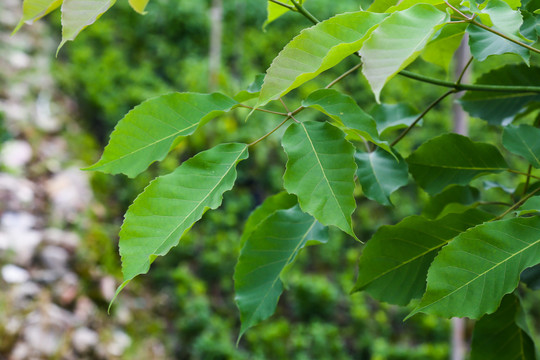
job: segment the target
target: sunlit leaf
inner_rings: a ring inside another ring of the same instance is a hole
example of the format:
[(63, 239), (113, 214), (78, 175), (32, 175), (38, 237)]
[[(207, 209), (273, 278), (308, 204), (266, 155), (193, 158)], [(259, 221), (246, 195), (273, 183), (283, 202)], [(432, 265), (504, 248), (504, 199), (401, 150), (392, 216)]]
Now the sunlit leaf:
[(22, 17), (13, 32), (12, 35), (16, 33), (20, 29), (24, 23), (31, 23), (39, 19), (53, 11), (58, 8), (62, 4), (63, 0), (24, 0), (23, 5), (23, 12)]
[(527, 327), (525, 316), (519, 298), (512, 294), (504, 296), (499, 308), (495, 313), (482, 317), (475, 325), (472, 339), (470, 360), (494, 360), (505, 359), (536, 360), (535, 346)]
[(236, 178), (236, 164), (248, 157), (247, 146), (243, 144), (232, 143), (219, 145), (209, 150), (200, 153), (185, 162), (170, 174), (162, 176), (151, 182), (128, 209), (120, 234), (120, 253), (122, 257), (122, 269), (125, 280), (119, 290), (132, 279), (136, 276), (147, 272), (155, 258), (167, 254), (172, 247), (176, 246), (181, 238), (202, 216), (209, 209), (215, 209), (221, 205), (223, 193), (231, 189)]
[(149, 1), (150, 0), (129, 0), (129, 3), (132, 8), (137, 12), (141, 14), (146, 14), (145, 9)]
[(299, 252), (310, 240), (322, 243), (327, 241), (326, 229), (311, 216), (303, 212), (297, 206), (287, 210), (278, 210), (263, 220), (254, 230), (247, 239), (239, 257), (234, 276), (236, 294), (235, 298), (241, 315), (241, 324), (240, 337), (250, 327), (271, 316), (274, 312), (279, 298), (283, 290), (283, 285), (280, 278), (282, 273), (295, 259)]
[(420, 303), (409, 316), (422, 312), (445, 317), (466, 317), (477, 319), (483, 315), (494, 313), (504, 295), (513, 291), (518, 285), (520, 273), (527, 268), (540, 263), (540, 217), (529, 218), (516, 218), (485, 223), (459, 235), (438, 253), (428, 272), (427, 289)]
[(322, 72), (331, 68), (348, 56), (358, 51), (374, 29), (388, 14), (378, 14), (361, 11), (359, 12), (341, 14), (320, 23), (310, 28), (304, 30), (290, 42), (284, 48), (274, 60), (267, 72), (257, 106), (263, 106), (271, 100), (278, 99), (293, 89), (314, 78)]
[(297, 195), (301, 209), (312, 215), (320, 222), (325, 225), (334, 225), (354, 237), (351, 215), (356, 206), (354, 195), (354, 177), (356, 169), (354, 158), (354, 146), (345, 139), (345, 134), (337, 128), (325, 122), (316, 122), (308, 121), (301, 123), (293, 123), (286, 131), (282, 139), (282, 143), (288, 158), (284, 179), (284, 187), (290, 193)]
[[(288, 8), (272, 2), (267, 0), (267, 17), (263, 25), (263, 30), (271, 23), (283, 15), (290, 11)], [(294, 8), (294, 4), (289, 0), (281, 0), (281, 2)], [(298, 3), (302, 4), (304, 0), (298, 0)]]
[(517, 126), (511, 126), (505, 127), (502, 138), (503, 142), (503, 146), (511, 152), (524, 158), (535, 168), (540, 168), (540, 129), (527, 125), (521, 125)]
[(61, 8), (62, 14), (62, 40), (57, 51), (68, 41), (73, 41), (76, 37), (83, 29), (92, 24), (97, 20), (111, 7), (115, 4), (116, 0), (64, 0)]
[(398, 154), (397, 158), (384, 151), (378, 149), (372, 152), (360, 153), (356, 153), (355, 157), (358, 168), (357, 175), (363, 191), (368, 198), (387, 206), (391, 205), (389, 197), (392, 193), (401, 187), (407, 185), (408, 181), (408, 165)]
[(358, 278), (354, 291), (364, 290), (379, 300), (400, 305), (406, 305), (412, 299), (421, 297), (426, 287), (426, 278), (429, 266), (441, 248), (459, 234), (469, 228), (489, 220), (492, 216), (481, 211), (473, 209), (461, 214), (450, 214), (438, 220), (431, 220), (418, 216), (411, 216), (392, 226), (382, 226), (368, 242), (360, 257)]
[(467, 185), (471, 180), (480, 175), (502, 171), (507, 169), (508, 165), (496, 147), (490, 144), (473, 142), (467, 137), (456, 134), (445, 134), (430, 140), (422, 145), (408, 157), (409, 170), (419, 185), (430, 194), (437, 194), (450, 184)]
[(147, 100), (134, 108), (118, 123), (111, 135), (109, 144), (106, 146), (101, 159), (86, 170), (96, 170), (113, 174), (123, 173), (131, 177), (135, 176), (146, 169), (152, 162), (162, 160), (173, 146), (185, 137), (194, 133), (197, 128), (213, 118), (237, 105), (236, 101), (222, 94), (173, 93)]
[(437, 35), (425, 47), (421, 55), (424, 60), (442, 67), (447, 72), (449, 71), (449, 67), (453, 57), (453, 55), (460, 45), (465, 33), (468, 24), (464, 23), (460, 24), (453, 24), (445, 25)]
[(418, 4), (404, 11), (392, 13), (388, 18), (384, 19), (381, 23), (373, 32), (360, 51), (364, 64), (362, 70), (370, 85), (378, 102), (380, 92), (386, 83), (401, 70), (414, 61), (426, 44), (448, 17), (446, 13), (442, 12), (430, 5)]

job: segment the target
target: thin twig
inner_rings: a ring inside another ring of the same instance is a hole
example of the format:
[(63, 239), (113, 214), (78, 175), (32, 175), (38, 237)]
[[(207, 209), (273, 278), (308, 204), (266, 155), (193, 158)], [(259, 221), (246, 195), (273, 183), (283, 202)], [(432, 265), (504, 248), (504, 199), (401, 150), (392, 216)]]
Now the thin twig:
[(303, 15), (314, 24), (321, 22), (316, 18), (306, 9), (299, 3), (295, 0), (290, 0), (294, 5), (297, 11)]
[(282, 116), (288, 116), (288, 114), (286, 113), (278, 112), (264, 109), (260, 108), (256, 108), (254, 109), (253, 107), (242, 104), (238, 104), (237, 106), (258, 111), (268, 113), (274, 114)]
[(286, 117), (281, 123), (268, 133), (263, 136), (255, 141), (249, 144), (248, 143), (248, 147), (251, 147), (255, 145), (265, 139), (276, 131), (288, 121), (292, 117)]
[(529, 187), (531, 176), (532, 169), (532, 165), (529, 165), (527, 173), (527, 177), (526, 182), (524, 186), (523, 193), (523, 197), (526, 194)]
[(414, 121), (411, 125), (410, 125), (392, 142), (390, 146), (393, 147), (406, 136), (419, 121), (432, 109), (443, 100), (448, 96), (456, 92), (457, 91), (453, 89), (448, 91), (442, 95), (428, 106)]
[(269, 0), (269, 1), (286, 8), (293, 11), (297, 11), (295, 7), (281, 2), (276, 0)]
[(540, 180), (540, 177), (530, 174), (526, 173), (511, 169), (506, 169), (507, 172), (513, 173), (526, 176), (532, 178)]
[(471, 57), (467, 63), (462, 70), (455, 84), (458, 86), (460, 85), (463, 78), (467, 70), (472, 63), (472, 62), (474, 59), (475, 58), (471, 56)]
[(539, 190), (540, 192), (540, 188), (537, 188), (529, 194), (521, 199), (521, 200), (508, 209), (502, 214), (498, 216), (492, 220), (490, 221), (494, 221), (499, 220), (503, 218), (512, 211), (518, 208), (522, 205), (530, 198), (535, 195)]
[(359, 63), (344, 73), (328, 84), (325, 88), (325, 89), (329, 89), (330, 88), (349, 75), (358, 69), (362, 66), (362, 63)]

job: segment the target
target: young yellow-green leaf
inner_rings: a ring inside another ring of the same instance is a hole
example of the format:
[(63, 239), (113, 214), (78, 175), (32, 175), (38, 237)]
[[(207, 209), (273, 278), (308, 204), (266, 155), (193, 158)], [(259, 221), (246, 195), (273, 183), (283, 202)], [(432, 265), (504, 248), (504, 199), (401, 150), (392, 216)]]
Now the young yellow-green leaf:
[(528, 360), (536, 360), (535, 347), (533, 340), (529, 334), (524, 313), (519, 298), (513, 294), (509, 294), (504, 297), (499, 308), (495, 313), (482, 317), (475, 325), (472, 340), (470, 360), (496, 360), (505, 359)]
[[(286, 13), (290, 11), (289, 9), (285, 7), (272, 2), (273, 1), (267, 1), (267, 18), (263, 25), (263, 30), (271, 23)], [(294, 8), (294, 4), (289, 0), (281, 0), (281, 2)], [(302, 4), (304, 0), (299, 0), (298, 3)]]
[(162, 160), (176, 143), (183, 138), (194, 133), (197, 128), (213, 118), (237, 105), (236, 101), (220, 93), (208, 94), (182, 93), (174, 93), (150, 99), (137, 106), (126, 115), (116, 126), (100, 160), (85, 170), (98, 170), (106, 173), (115, 174), (121, 173), (134, 177), (147, 168), (152, 162)]
[(446, 2), (447, 2), (454, 6), (458, 6), (461, 0), (447, 0), (449, 1), (441, 0), (424, 0), (420, 1), (416, 0), (401, 0), (399, 1), (393, 1), (397, 3), (389, 8), (384, 12), (391, 12), (402, 11), (407, 9), (419, 3), (428, 4), (438, 7), (440, 10), (444, 10), (449, 7), (447, 7)]
[(524, 40), (523, 36), (521, 35), (520, 30), (523, 20), (521, 13), (517, 10), (513, 10), (511, 6), (502, 0), (488, 0), (485, 4), (485, 6), (478, 15), (484, 24), (488, 26), (493, 27), (506, 35), (514, 37), (517, 40), (521, 39)]
[(436, 37), (427, 44), (422, 53), (421, 56), (424, 60), (442, 67), (447, 72), (449, 71), (449, 67), (453, 57), (453, 55), (460, 45), (466, 29), (469, 25), (466, 23), (459, 24), (449, 24), (444, 26)]
[[(493, 92), (469, 91), (461, 98), (460, 102), (463, 107), (471, 116), (478, 117), (489, 122), (490, 124), (499, 125), (506, 123), (512, 120), (516, 114), (520, 113), (522, 109), (530, 103), (540, 101), (540, 94), (535, 94), (527, 91), (506, 93), (502, 92)], [(516, 86), (538, 86), (538, 80), (540, 77), (540, 66), (527, 67), (524, 63), (519, 65), (507, 65), (481, 75), (474, 84)]]
[(398, 305), (407, 305), (412, 299), (421, 297), (426, 287), (426, 279), (429, 266), (441, 248), (452, 239), (469, 228), (487, 221), (493, 217), (489, 214), (475, 209), (472, 209), (460, 214), (450, 214), (438, 220), (429, 220), (420, 216), (412, 216), (406, 218), (396, 225), (380, 227), (374, 235), (367, 243), (359, 260), (359, 270), (357, 282), (353, 291), (366, 291), (378, 300)]
[(374, 0), (372, 4), (368, 7), (367, 11), (372, 12), (381, 13), (385, 12), (390, 8), (395, 5), (399, 3), (399, 0)]
[(453, 184), (466, 185), (474, 178), (482, 174), (502, 171), (507, 169), (508, 165), (496, 147), (487, 143), (473, 142), (467, 137), (456, 134), (445, 134), (430, 140), (422, 145), (407, 158), (409, 169), (419, 186), (432, 195), (440, 192), (447, 186)]
[(385, 19), (381, 23), (372, 33), (370, 37), (364, 44), (360, 52), (364, 65), (362, 70), (370, 85), (378, 102), (380, 92), (386, 83), (396, 74), (416, 59), (426, 44), (439, 28), (448, 18), (447, 14), (430, 5), (418, 4), (406, 10), (393, 13)]
[(111, 7), (115, 4), (116, 0), (64, 0), (61, 8), (62, 14), (62, 40), (57, 51), (68, 41), (73, 41), (76, 37), (83, 29), (92, 24)]
[(459, 235), (438, 253), (429, 270), (427, 280), (427, 289), (420, 303), (408, 317), (420, 312), (446, 317), (466, 317), (477, 319), (483, 315), (493, 313), (498, 307), (504, 295), (514, 291), (518, 284), (521, 271), (540, 262), (540, 217), (516, 218), (485, 223)]
[(119, 290), (128, 282), (136, 276), (147, 272), (156, 257), (166, 255), (172, 247), (176, 246), (181, 238), (202, 216), (209, 209), (215, 209), (221, 205), (222, 199), (222, 194), (232, 188), (236, 178), (236, 165), (248, 157), (247, 145), (236, 143), (219, 145), (209, 150), (200, 153), (185, 162), (170, 174), (162, 176), (151, 182), (128, 209), (120, 234), (119, 248), (122, 259), (122, 269), (124, 276), (124, 282)]
[(438, 218), (447, 206), (453, 204), (469, 205), (479, 200), (480, 192), (475, 187), (467, 186), (454, 185), (447, 188), (442, 192), (430, 198), (430, 199), (423, 210), (422, 215), (428, 218), (433, 219)]
[[(417, 119), (419, 112), (414, 107), (407, 103), (387, 104), (381, 103), (383, 104), (376, 104), (369, 113), (375, 120), (378, 131), (383, 136), (385, 132), (408, 127)], [(421, 120), (417, 125), (417, 126), (421, 124)]]
[(534, 196), (530, 198), (521, 206), (516, 211), (518, 216), (521, 216), (529, 214), (536, 214), (540, 213), (540, 196)]
[(16, 27), (13, 31), (12, 35), (16, 33), (20, 29), (24, 23), (32, 23), (53, 11), (58, 8), (62, 4), (63, 0), (24, 0), (23, 5), (23, 13), (22, 17)]
[(509, 126), (504, 128), (502, 140), (505, 148), (511, 152), (524, 158), (535, 168), (540, 168), (540, 129), (527, 125), (521, 125), (519, 126)]
[(257, 227), (267, 218), (279, 210), (289, 209), (297, 204), (297, 197), (286, 192), (281, 192), (277, 194), (269, 197), (251, 213), (245, 224), (241, 240), (241, 244), (244, 244), (246, 240)]
[(359, 140), (364, 139), (374, 143), (391, 153), (388, 143), (380, 140), (375, 121), (371, 116), (362, 110), (354, 100), (349, 96), (332, 89), (320, 89), (310, 94), (301, 104), (305, 107), (309, 107), (314, 108), (324, 113), (337, 122), (338, 127), (342, 128), (345, 127), (344, 131), (359, 136)]
[(354, 237), (351, 216), (356, 206), (354, 195), (354, 177), (356, 169), (354, 158), (354, 146), (345, 139), (345, 134), (337, 128), (325, 122), (318, 122), (308, 121), (301, 123), (293, 123), (286, 131), (282, 140), (283, 147), (288, 156), (288, 160), (284, 177), (284, 187), (290, 193), (297, 195), (302, 210), (312, 215), (320, 222), (325, 225), (334, 225)]
[(390, 206), (391, 204), (389, 197), (392, 193), (401, 187), (407, 185), (408, 181), (408, 167), (406, 162), (397, 154), (391, 155), (387, 152), (378, 149), (372, 152), (360, 153), (356, 153), (355, 157), (358, 168), (357, 175), (363, 191), (366, 197), (383, 205)]
[(357, 12), (341, 14), (320, 23), (303, 31), (290, 42), (285, 47), (274, 60), (267, 72), (257, 106), (263, 106), (271, 100), (275, 100), (336, 65), (348, 56), (358, 51), (374, 29), (388, 14), (378, 14), (361, 11)]
[(132, 8), (137, 12), (144, 15), (145, 13), (146, 15), (145, 9), (149, 1), (150, 0), (129, 0), (129, 3)]
[(235, 271), (234, 277), (236, 294), (235, 299), (241, 315), (241, 328), (239, 338), (243, 335), (248, 328), (271, 316), (274, 312), (280, 296), (283, 290), (283, 285), (280, 278), (283, 271), (293, 263), (300, 250), (305, 247), (309, 240), (324, 243), (328, 239), (326, 229), (311, 216), (301, 211), (299, 206), (286, 210), (278, 210), (263, 220), (250, 235), (242, 248)]

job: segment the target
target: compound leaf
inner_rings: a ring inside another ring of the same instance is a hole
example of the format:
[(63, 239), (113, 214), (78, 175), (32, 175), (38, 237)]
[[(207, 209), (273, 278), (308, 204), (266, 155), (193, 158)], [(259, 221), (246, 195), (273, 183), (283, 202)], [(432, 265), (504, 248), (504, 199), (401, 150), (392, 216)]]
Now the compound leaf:
[(363, 111), (351, 97), (332, 89), (320, 89), (310, 94), (301, 104), (305, 107), (312, 107), (324, 113), (337, 122), (338, 127), (346, 127), (345, 131), (361, 137), (359, 138), (364, 139), (374, 143), (383, 148), (387, 151), (391, 152), (390, 148), (387, 143), (380, 140), (375, 121), (370, 115)]
[(185, 162), (170, 174), (162, 176), (151, 182), (128, 209), (120, 234), (120, 241), (119, 246), (122, 259), (122, 268), (125, 280), (118, 291), (122, 289), (128, 282), (136, 276), (147, 272), (155, 258), (167, 254), (170, 249), (178, 244), (181, 238), (202, 216), (209, 209), (215, 209), (221, 205), (223, 193), (231, 189), (237, 176), (236, 169), (237, 164), (248, 157), (247, 145), (236, 143), (219, 145), (209, 150), (200, 153)]
[(513, 294), (509, 294), (504, 297), (499, 308), (495, 313), (482, 317), (475, 325), (472, 338), (471, 353), (470, 360), (490, 360), (507, 359), (536, 360), (535, 346), (527, 328), (525, 317), (519, 298)]
[(352, 227), (351, 215), (356, 206), (354, 195), (354, 177), (356, 169), (354, 158), (354, 146), (345, 139), (345, 134), (337, 128), (325, 122), (306, 121), (302, 123), (293, 123), (286, 131), (282, 140), (283, 147), (288, 157), (286, 169), (284, 176), (284, 187), (290, 193), (297, 195), (301, 209), (312, 215), (320, 222), (325, 225), (333, 225), (355, 237)]
[(511, 152), (524, 158), (535, 168), (540, 168), (540, 129), (527, 125), (522, 125), (518, 126), (509, 126), (504, 128), (502, 140), (503, 140), (503, 146)]
[(387, 152), (378, 149), (372, 152), (360, 153), (356, 153), (355, 157), (358, 168), (356, 172), (364, 193), (369, 199), (376, 201), (383, 205), (391, 205), (389, 197), (392, 193), (401, 187), (407, 185), (408, 181), (408, 167), (406, 162), (398, 155), (392, 155)]
[(197, 128), (216, 116), (234, 107), (238, 102), (220, 93), (208, 94), (182, 93), (174, 93), (150, 99), (137, 106), (126, 115), (116, 126), (100, 160), (85, 170), (97, 170), (107, 173), (114, 174), (123, 173), (131, 177), (135, 176), (146, 169), (152, 162), (162, 160), (176, 143), (183, 138), (194, 133)]
[(286, 210), (278, 210), (263, 220), (248, 237), (241, 251), (234, 274), (236, 296), (235, 297), (241, 316), (241, 324), (240, 337), (250, 327), (267, 318), (273, 314), (280, 296), (283, 290), (283, 285), (280, 278), (283, 271), (292, 264), (299, 252), (310, 240), (322, 243), (327, 241), (326, 229), (311, 216), (301, 211), (299, 206)]
[(408, 157), (409, 170), (419, 185), (431, 195), (441, 192), (446, 186), (453, 184), (466, 185), (474, 178), (482, 174), (502, 171), (507, 169), (508, 165), (496, 147), (490, 144), (473, 142), (467, 137), (456, 134), (445, 134), (430, 140), (422, 145)]
[(271, 100), (275, 100), (336, 65), (348, 56), (358, 51), (376, 26), (388, 15), (361, 11), (357, 12), (341, 14), (320, 23), (303, 31), (290, 42), (285, 47), (274, 60), (267, 72), (261, 91), (257, 106), (263, 106)]
[(511, 292), (517, 287), (521, 272), (529, 267), (540, 263), (540, 217), (516, 218), (485, 223), (459, 235), (438, 253), (429, 270), (427, 280), (427, 289), (420, 303), (409, 316), (422, 312), (445, 317), (466, 317), (477, 319), (483, 315), (493, 313), (498, 307), (503, 296)]
[(460, 214), (450, 214), (438, 220), (429, 220), (420, 216), (411, 216), (392, 226), (382, 226), (367, 243), (359, 260), (359, 275), (354, 291), (364, 290), (379, 300), (398, 305), (405, 305), (415, 298), (421, 297), (426, 287), (426, 278), (429, 266), (441, 248), (459, 234), (469, 228), (489, 220), (492, 216), (476, 209), (472, 209)]
[(360, 51), (364, 63), (363, 72), (369, 83), (378, 102), (380, 92), (386, 83), (401, 70), (414, 61), (429, 40), (436, 32), (441, 24), (447, 21), (448, 15), (431, 5), (419, 4), (405, 10), (393, 13), (385, 19), (381, 23), (373, 32)]

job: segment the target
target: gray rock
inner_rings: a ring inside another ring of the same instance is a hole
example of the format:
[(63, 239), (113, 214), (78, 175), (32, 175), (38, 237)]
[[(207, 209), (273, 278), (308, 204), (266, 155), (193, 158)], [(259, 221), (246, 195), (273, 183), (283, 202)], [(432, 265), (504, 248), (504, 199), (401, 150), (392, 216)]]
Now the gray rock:
[(9, 231), (0, 231), (0, 254), (4, 253), (11, 254), (10, 258), (15, 264), (26, 267), (30, 265), (32, 259), (35, 253), (36, 247), (41, 243), (42, 235), (40, 232), (32, 230), (13, 230)]
[(75, 251), (79, 245), (81, 240), (78, 234), (74, 232), (63, 231), (63, 230), (56, 228), (49, 228), (43, 231), (43, 241), (48, 244), (60, 246), (70, 251)]
[(72, 222), (76, 220), (78, 214), (85, 210), (92, 198), (92, 194), (87, 175), (82, 171), (77, 168), (70, 168), (57, 174), (46, 183), (45, 188), (53, 206), (53, 214), (58, 218)]
[(124, 332), (120, 330), (115, 330), (112, 337), (111, 341), (107, 345), (106, 349), (109, 354), (115, 356), (122, 356), (129, 346), (131, 345), (132, 341), (130, 337)]
[(55, 305), (51, 304), (47, 304), (28, 315), (25, 328), (23, 332), (23, 336), (25, 341), (30, 347), (34, 351), (42, 355), (49, 356), (57, 354), (60, 348), (66, 342), (66, 332), (74, 326), (75, 320), (71, 314)]
[(32, 158), (33, 152), (31, 147), (26, 141), (18, 140), (12, 140), (4, 143), (0, 151), (0, 164), (18, 173), (23, 173), (25, 167), (29, 162)]
[(68, 263), (70, 256), (67, 250), (63, 248), (58, 246), (48, 245), (43, 248), (40, 254), (40, 258), (45, 268), (63, 273), (65, 272), (68, 266)]
[(5, 173), (0, 173), (0, 209), (3, 207), (12, 211), (20, 210), (25, 208), (32, 207), (34, 202), (35, 197), (34, 184), (26, 179), (21, 178)]
[(20, 309), (25, 309), (29, 307), (33, 303), (37, 297), (41, 292), (41, 288), (34, 282), (29, 281), (17, 285), (12, 287), (8, 293), (8, 297), (15, 308)]

